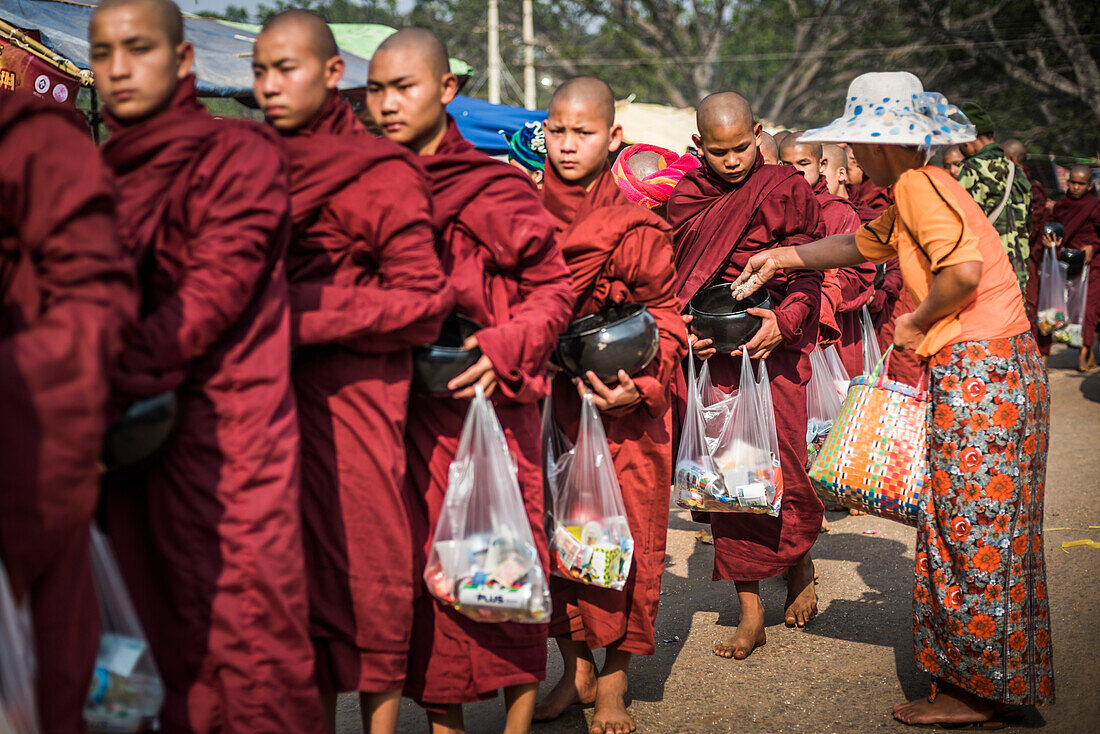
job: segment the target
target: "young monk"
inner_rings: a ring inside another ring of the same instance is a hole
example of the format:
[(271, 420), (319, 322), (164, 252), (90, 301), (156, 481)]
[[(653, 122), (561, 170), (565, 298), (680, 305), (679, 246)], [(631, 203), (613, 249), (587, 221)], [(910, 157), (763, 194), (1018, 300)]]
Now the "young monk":
[(761, 131), (759, 138), (759, 150), (764, 159), (765, 164), (776, 165), (780, 165), (779, 152), (779, 147), (776, 138), (766, 132)]
[(108, 176), (87, 133), (64, 107), (23, 92), (3, 93), (0, 102), (0, 277), (0, 465), (0, 557), (17, 601), (28, 597), (33, 625), (38, 716), (44, 732), (74, 734), (86, 731), (83, 710), (99, 644), (99, 610), (89, 562), (89, 527), (99, 492), (101, 443), (108, 421), (109, 372), (123, 345), (123, 332), (132, 325), (136, 311), (132, 271), (119, 246), (114, 221), (114, 196)]
[(847, 188), (848, 179), (847, 168), (847, 155), (842, 147), (832, 144), (823, 144), (822, 149), (822, 166), (821, 175), (826, 179), (826, 188), (831, 195), (849, 199)]
[[(1092, 191), (1091, 169), (1087, 166), (1078, 165), (1071, 168), (1065, 197), (1054, 205), (1051, 219), (1062, 224), (1065, 230), (1065, 241), (1052, 241), (1048, 236), (1045, 245), (1063, 246), (1085, 251), (1086, 263), (1090, 263), (1100, 245), (1100, 201)], [(1092, 352), (1100, 317), (1100, 267), (1090, 267), (1085, 317), (1082, 326), (1082, 337), (1083, 345), (1079, 356), (1078, 371), (1089, 372), (1097, 366)]]
[[(822, 345), (836, 344), (846, 371), (851, 377), (864, 373), (861, 309), (873, 299), (876, 270), (874, 264), (863, 264), (852, 268), (841, 268), (824, 272), (822, 292), (821, 332), (818, 343)], [(820, 144), (801, 141), (798, 134), (792, 134), (785, 139), (779, 151), (782, 162), (800, 171), (809, 183), (820, 206), (827, 235), (852, 233), (859, 229), (861, 222), (856, 207), (846, 199), (830, 193), (824, 172), (828, 164)]]
[(359, 691), (364, 730), (392, 733), (396, 728), (412, 625), (414, 567), (411, 533), (402, 493), (405, 471), (404, 433), (411, 378), (411, 346), (433, 341), (454, 299), (437, 260), (427, 181), (411, 153), (395, 143), (370, 135), (335, 89), (345, 70), (330, 28), (320, 16), (305, 10), (287, 10), (268, 19), (256, 40), (253, 61), (255, 96), (270, 123), (278, 130), (289, 158), (293, 234), (288, 255), (292, 334), (295, 353), (292, 372), (297, 397), (302, 449), (302, 504), (306, 560), (309, 576), (311, 634), (317, 659), (317, 674), (332, 732), (337, 692)]
[(324, 728), (307, 628), (307, 606), (298, 499), (298, 429), (289, 373), (290, 335), (285, 266), (288, 225), (286, 173), (277, 144), (257, 124), (212, 118), (196, 98), (192, 46), (183, 40), (180, 10), (168, 0), (104, 0), (93, 12), (89, 31), (92, 67), (112, 134), (102, 153), (116, 179), (119, 196), (119, 230), (124, 248), (140, 274), (143, 298), (138, 333), (121, 358), (114, 382), (121, 400), (176, 391), (179, 415), (161, 457), (106, 493), (107, 527), (167, 690), (160, 721), (169, 732), (269, 731), (314, 733)]
[[(445, 108), (457, 92), (457, 78), (449, 72), (445, 46), (429, 31), (410, 27), (390, 36), (377, 50), (370, 65), (366, 102), (387, 137), (417, 153), (429, 175), (443, 267), (457, 294), (456, 310), (484, 327), (465, 343), (482, 351), (482, 358), (448, 385), (455, 392), (449, 397), (413, 397), (407, 431), (408, 472), (405, 485), (412, 504), (414, 545), (428, 551), (447, 487), (448, 468), (456, 453), (463, 421), (477, 385), (491, 396), (515, 461), (531, 528), (546, 571), (549, 559), (545, 533), (540, 446), (541, 423), (537, 401), (549, 392), (546, 364), (559, 334), (569, 322), (574, 299), (569, 272), (554, 241), (554, 226), (529, 178), (511, 166), (478, 153), (462, 135)], [(426, 708), (433, 732), (463, 732), (462, 704), (490, 697), (504, 687), (508, 734), (529, 731), (538, 683), (545, 676), (547, 625), (477, 623), (436, 600), (423, 587), (416, 602), (406, 693)]]
[[(596, 702), (590, 731), (599, 734), (626, 734), (636, 728), (625, 706), (630, 656), (654, 654), (654, 627), (664, 561), (668, 514), (668, 490), (672, 477), (671, 417), (668, 392), (670, 379), (686, 352), (687, 336), (673, 288), (672, 248), (667, 224), (657, 215), (629, 201), (617, 186), (606, 156), (620, 146), (623, 129), (614, 123), (614, 97), (608, 84), (593, 77), (577, 77), (560, 86), (551, 100), (545, 125), (548, 155), (543, 201), (553, 217), (578, 302), (572, 317), (580, 318), (622, 303), (645, 303), (657, 322), (660, 335), (660, 351), (643, 371), (633, 376), (620, 369), (616, 386), (607, 386), (593, 373), (573, 381), (561, 374), (554, 382), (555, 415), (567, 436), (576, 437), (581, 405), (578, 395), (593, 391), (595, 406), (600, 409), (635, 546), (631, 570), (625, 588), (620, 591), (581, 584), (556, 577), (550, 579), (555, 613), (550, 626), (566, 666), (562, 679), (536, 710), (536, 720), (556, 719), (569, 704)], [(606, 663), (597, 671), (591, 650), (606, 647)]]
[[(823, 506), (812, 489), (805, 470), (806, 386), (810, 374), (809, 355), (817, 339), (821, 283), (821, 273), (799, 272), (772, 283), (770, 293), (774, 310), (750, 309), (764, 321), (760, 331), (734, 355), (767, 360), (774, 403), (784, 487), (782, 510), (779, 518), (735, 513), (711, 513), (715, 550), (714, 578), (736, 580), (742, 618), (736, 632), (713, 648), (718, 656), (744, 659), (766, 641), (763, 604), (759, 594), (759, 581), (789, 571), (785, 623), (802, 627), (817, 614), (813, 564), (808, 554), (822, 525)], [(766, 166), (757, 149), (760, 125), (755, 123), (747, 100), (731, 91), (705, 97), (697, 109), (698, 134), (692, 137), (706, 164), (686, 175), (669, 200), (669, 220), (673, 227), (677, 296), (684, 307), (696, 292), (715, 280), (733, 281), (752, 254), (786, 242), (808, 243), (825, 232), (820, 208), (807, 181), (790, 167)], [(740, 362), (728, 355), (716, 355), (709, 339), (694, 342), (694, 350), (700, 358), (712, 358), (711, 378), (726, 393), (738, 387)]]

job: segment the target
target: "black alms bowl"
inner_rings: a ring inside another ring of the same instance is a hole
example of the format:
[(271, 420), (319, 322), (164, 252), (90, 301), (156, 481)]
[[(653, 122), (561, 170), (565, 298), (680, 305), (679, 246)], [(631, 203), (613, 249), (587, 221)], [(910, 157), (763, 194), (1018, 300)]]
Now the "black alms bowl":
[(644, 304), (631, 303), (611, 307), (601, 312), (576, 320), (559, 336), (556, 356), (558, 364), (570, 375), (581, 377), (591, 369), (603, 382), (614, 383), (618, 381), (617, 375), (619, 368), (631, 375), (644, 368), (656, 355), (659, 345), (659, 336), (656, 322)]
[(177, 402), (175, 394), (171, 391), (132, 403), (122, 416), (109, 428), (104, 440), (103, 463), (109, 472), (137, 464), (152, 456), (166, 441), (172, 430), (177, 412)]
[(1062, 224), (1055, 222), (1049, 222), (1044, 227), (1044, 234), (1045, 234), (1057, 239), (1065, 239), (1065, 230)]
[(1071, 279), (1077, 278), (1083, 270), (1085, 263), (1085, 251), (1063, 247), (1058, 249), (1058, 259), (1067, 265), (1067, 277)]
[(689, 302), (689, 314), (694, 317), (691, 324), (692, 331), (701, 338), (713, 339), (713, 347), (720, 352), (731, 352), (748, 342), (761, 326), (763, 319), (746, 313), (749, 308), (771, 309), (771, 304), (767, 292), (763, 287), (741, 301), (733, 298), (729, 283), (719, 283), (697, 293)]
[(467, 349), (462, 347), (463, 342), (482, 328), (478, 323), (456, 313), (451, 313), (443, 323), (440, 335), (433, 344), (413, 348), (413, 390), (420, 394), (444, 395), (453, 392), (446, 387), (450, 381), (465, 371), (480, 359), (482, 353), (479, 348)]

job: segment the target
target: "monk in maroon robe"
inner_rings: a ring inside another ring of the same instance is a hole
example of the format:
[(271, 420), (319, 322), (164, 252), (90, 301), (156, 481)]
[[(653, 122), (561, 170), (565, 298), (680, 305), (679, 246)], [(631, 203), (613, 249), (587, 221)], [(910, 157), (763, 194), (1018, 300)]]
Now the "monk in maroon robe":
[[(1051, 220), (1061, 223), (1065, 230), (1064, 242), (1051, 242), (1049, 237), (1044, 244), (1062, 245), (1084, 251), (1086, 263), (1090, 263), (1100, 246), (1100, 201), (1092, 191), (1091, 168), (1079, 164), (1071, 169), (1065, 197), (1054, 205)], [(1100, 323), (1100, 267), (1089, 267), (1087, 299), (1082, 327), (1082, 347), (1079, 358), (1078, 370), (1085, 371), (1095, 369), (1096, 363), (1093, 351), (1097, 328)]]
[[(862, 323), (861, 316), (863, 306), (868, 305), (873, 297), (876, 268), (873, 264), (865, 263), (858, 266), (827, 271), (824, 275), (822, 290), (822, 312), (820, 318), (823, 333), (819, 335), (819, 345), (836, 344), (846, 370), (851, 377), (863, 373)], [(803, 143), (795, 133), (787, 137), (780, 149), (780, 157), (783, 163), (801, 172), (810, 185), (821, 208), (826, 235), (854, 233), (862, 224), (856, 208), (849, 200), (831, 192), (825, 170), (828, 165), (821, 143)], [(840, 331), (834, 339), (827, 333), (833, 327)]]
[[(813, 564), (808, 555), (821, 527), (823, 507), (812, 488), (805, 470), (807, 413), (805, 388), (810, 374), (809, 353), (816, 344), (820, 304), (821, 274), (800, 270), (768, 285), (774, 310), (749, 310), (763, 319), (761, 330), (734, 354), (755, 360), (766, 358), (775, 410), (784, 494), (780, 517), (727, 513), (710, 513), (715, 546), (714, 578), (736, 580), (742, 617), (736, 633), (713, 649), (719, 656), (743, 659), (766, 641), (759, 581), (789, 571), (785, 622), (802, 626), (816, 614)], [(806, 180), (790, 167), (765, 165), (756, 148), (760, 125), (754, 125), (750, 106), (739, 94), (719, 93), (702, 100), (697, 112), (698, 134), (692, 138), (707, 164), (685, 175), (669, 200), (669, 220), (673, 227), (677, 296), (682, 307), (701, 289), (714, 281), (733, 281), (752, 254), (787, 242), (810, 242), (824, 234), (820, 206)], [(728, 393), (739, 386), (740, 361), (728, 355), (715, 355), (708, 339), (694, 342), (696, 356), (711, 359), (711, 376), (716, 386)]]
[(317, 659), (317, 679), (330, 717), (335, 714), (335, 693), (359, 691), (364, 731), (395, 732), (412, 628), (414, 567), (411, 533), (403, 496), (405, 469), (404, 433), (411, 378), (411, 346), (433, 341), (453, 300), (437, 258), (427, 182), (413, 155), (396, 143), (370, 135), (334, 89), (345, 69), (327, 22), (311, 11), (287, 10), (267, 20), (256, 41), (253, 62), (255, 96), (281, 137), (289, 158), (291, 202), (294, 230), (288, 254), (292, 334), (295, 351), (292, 373), (297, 397), (302, 448), (302, 509), (310, 598), (310, 628)]
[[(617, 386), (608, 387), (591, 371), (584, 380), (558, 375), (554, 387), (555, 415), (566, 436), (575, 441), (580, 417), (581, 395), (591, 391), (601, 415), (635, 545), (631, 570), (624, 589), (617, 591), (554, 577), (550, 581), (554, 609), (551, 629), (565, 662), (564, 676), (536, 712), (536, 720), (555, 719), (569, 704), (596, 702), (590, 731), (599, 734), (634, 731), (634, 723), (626, 709), (627, 673), (632, 654), (652, 655), (668, 518), (668, 490), (672, 477), (671, 414), (669, 404), (669, 383), (687, 349), (687, 335), (673, 287), (672, 247), (667, 224), (657, 214), (630, 202), (617, 186), (606, 156), (621, 144), (622, 128), (614, 124), (614, 98), (607, 84), (593, 77), (577, 77), (563, 84), (552, 97), (545, 126), (548, 155), (542, 200), (556, 221), (557, 238), (572, 276), (573, 289), (578, 299), (572, 317), (580, 318), (622, 303), (644, 303), (657, 322), (660, 338), (659, 352), (644, 370), (632, 376), (620, 369)], [(606, 648), (605, 665), (597, 671), (591, 650)]]
[(306, 585), (300, 532), (298, 438), (295, 404), (289, 377), (290, 327), (284, 262), (289, 228), (286, 170), (275, 136), (254, 123), (211, 117), (196, 97), (192, 47), (183, 40), (179, 9), (165, 0), (106, 0), (93, 12), (90, 30), (92, 67), (112, 134), (102, 153), (117, 180), (120, 238), (141, 277), (142, 302), (137, 333), (121, 358), (113, 381), (121, 402), (174, 390), (180, 407), (173, 432), (157, 459), (105, 490), (107, 528), (166, 687), (161, 723), (167, 732), (319, 732), (324, 718), (313, 676), (313, 655), (308, 635)]
[(1044, 249), (1041, 245), (1046, 224), (1050, 219), (1050, 212), (1047, 205), (1048, 197), (1042, 184), (1032, 174), (1026, 164), (1027, 149), (1020, 140), (1012, 138), (1002, 142), (1002, 148), (1006, 156), (1020, 167), (1028, 178), (1031, 188), (1031, 204), (1030, 208), (1031, 224), (1029, 242), (1033, 244), (1031, 248), (1028, 263), (1029, 273), (1025, 295), (1025, 303), (1033, 334), (1045, 364), (1052, 344), (1052, 336), (1041, 334), (1037, 324), (1037, 311), (1039, 280)]
[[(447, 397), (414, 396), (408, 413), (406, 490), (412, 505), (413, 544), (427, 554), (448, 485), (448, 468), (455, 457), (464, 418), (477, 385), (491, 398), (517, 466), (518, 480), (545, 572), (550, 559), (543, 522), (544, 508), (538, 401), (550, 391), (545, 367), (559, 334), (568, 323), (574, 300), (569, 272), (554, 241), (554, 226), (529, 178), (515, 168), (477, 152), (461, 134), (445, 108), (457, 92), (457, 79), (449, 71), (445, 46), (431, 33), (422, 29), (404, 29), (384, 41), (370, 61), (367, 105), (386, 136), (418, 154), (429, 175), (442, 265), (456, 293), (456, 311), (484, 327), (465, 343), (482, 351), (479, 361), (448, 384), (453, 394)], [(490, 697), (503, 687), (508, 711), (505, 731), (518, 734), (530, 728), (538, 682), (545, 677), (547, 625), (475, 622), (438, 601), (422, 587), (415, 609), (411, 651), (405, 693), (426, 708), (433, 731), (463, 731), (462, 704)]]
[(88, 132), (67, 109), (24, 92), (0, 93), (0, 263), (0, 467), (0, 557), (17, 600), (28, 596), (33, 625), (38, 716), (44, 732), (67, 734), (86, 731), (83, 710), (98, 648), (99, 610), (89, 564), (90, 520), (99, 494), (101, 449), (108, 420), (109, 373), (136, 313), (132, 271), (119, 246), (113, 218), (113, 190)]

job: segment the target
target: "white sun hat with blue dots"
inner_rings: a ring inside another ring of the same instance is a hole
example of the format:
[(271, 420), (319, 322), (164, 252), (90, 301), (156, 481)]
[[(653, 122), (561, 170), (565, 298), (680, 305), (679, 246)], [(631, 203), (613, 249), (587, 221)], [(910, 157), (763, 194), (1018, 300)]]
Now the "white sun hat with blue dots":
[[(910, 72), (878, 72), (863, 74), (854, 79), (849, 86), (844, 115), (826, 126), (809, 130), (799, 136), (800, 141), (811, 142), (906, 145), (926, 148), (970, 142), (976, 138), (975, 128), (955, 106), (950, 104), (942, 94), (924, 91), (921, 81)], [(954, 114), (960, 119), (951, 119)]]

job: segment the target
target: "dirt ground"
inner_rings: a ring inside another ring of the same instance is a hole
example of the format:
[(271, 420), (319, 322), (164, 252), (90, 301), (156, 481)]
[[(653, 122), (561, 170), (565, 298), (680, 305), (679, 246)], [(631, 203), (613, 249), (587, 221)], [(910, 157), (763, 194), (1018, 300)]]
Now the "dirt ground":
[[(781, 614), (786, 589), (777, 578), (761, 584), (768, 618), (768, 643), (743, 662), (719, 659), (710, 648), (736, 626), (738, 610), (732, 582), (710, 582), (714, 548), (695, 539), (698, 526), (685, 511), (670, 510), (667, 556), (654, 657), (636, 659), (632, 668), (631, 711), (641, 732), (830, 732), (907, 731), (888, 715), (892, 704), (927, 692), (927, 680), (913, 662), (910, 618), (914, 530), (882, 519), (829, 513), (832, 531), (821, 536), (813, 552), (819, 575), (820, 616), (805, 630), (785, 628)], [(1049, 733), (1100, 732), (1100, 583), (1100, 551), (1086, 546), (1062, 549), (1063, 542), (1089, 538), (1100, 541), (1100, 519), (1100, 372), (1086, 377), (1075, 372), (1076, 356), (1057, 346), (1051, 361), (1053, 411), (1046, 499), (1046, 551), (1053, 630), (1057, 704), (1031, 713), (1018, 731), (1041, 728)], [(501, 732), (504, 706), (499, 698), (466, 708), (468, 732)], [(587, 732), (592, 710), (573, 707), (554, 723), (534, 725), (535, 734)], [(340, 700), (339, 734), (360, 732), (355, 696)], [(424, 715), (412, 702), (403, 702), (401, 732), (426, 731)], [(546, 690), (560, 676), (561, 665), (552, 641)]]

